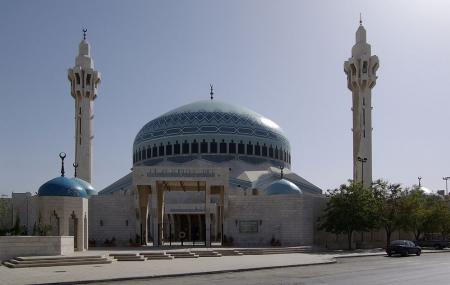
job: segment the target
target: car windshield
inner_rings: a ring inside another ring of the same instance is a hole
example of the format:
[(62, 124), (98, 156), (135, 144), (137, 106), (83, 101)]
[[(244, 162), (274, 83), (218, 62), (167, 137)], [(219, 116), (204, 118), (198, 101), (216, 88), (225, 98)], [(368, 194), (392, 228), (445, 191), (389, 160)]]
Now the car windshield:
[(395, 246), (396, 245), (404, 245), (405, 243), (405, 241), (401, 240), (395, 240), (397, 241), (393, 241), (392, 240), (391, 245)]

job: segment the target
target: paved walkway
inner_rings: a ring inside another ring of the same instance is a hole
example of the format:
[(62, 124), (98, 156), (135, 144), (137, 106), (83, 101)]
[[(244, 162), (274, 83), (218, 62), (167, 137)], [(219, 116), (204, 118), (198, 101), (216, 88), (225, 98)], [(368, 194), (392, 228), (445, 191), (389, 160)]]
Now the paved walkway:
[(267, 268), (309, 265), (330, 263), (334, 262), (333, 258), (327, 255), (301, 254), (281, 254), (258, 256), (236, 256), (214, 257), (206, 257), (191, 259), (155, 260), (140, 262), (113, 262), (112, 264), (98, 265), (89, 265), (46, 267), (25, 268), (11, 269), (0, 265), (0, 284), (4, 285), (27, 284), (38, 284), (81, 281), (107, 280), (137, 278), (171, 276), (233, 271), (238, 271)]
[[(114, 262), (111, 264), (46, 267), (24, 268), (11, 269), (0, 265), (0, 285), (30, 284), (67, 283), (71, 284), (107, 280), (123, 280), (145, 278), (187, 275), (239, 271), (296, 266), (302, 266), (334, 263), (336, 258), (381, 255), (385, 254), (383, 250), (339, 251), (315, 253), (299, 253), (264, 255), (229, 256), (217, 257), (205, 257), (190, 259), (154, 260), (141, 262), (131, 261)], [(120, 249), (101, 249), (78, 253), (75, 255), (98, 255), (121, 251)], [(122, 252), (142, 252), (146, 249), (128, 249), (122, 249)], [(449, 250), (424, 250), (423, 253), (449, 252)], [(187, 249), (179, 249), (186, 251)]]

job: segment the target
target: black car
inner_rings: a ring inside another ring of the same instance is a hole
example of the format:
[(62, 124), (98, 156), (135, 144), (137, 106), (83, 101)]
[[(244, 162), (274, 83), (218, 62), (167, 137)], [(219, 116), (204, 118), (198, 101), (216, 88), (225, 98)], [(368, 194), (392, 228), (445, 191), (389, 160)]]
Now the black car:
[(418, 257), (421, 253), (421, 247), (416, 245), (414, 242), (407, 240), (395, 240), (390, 243), (390, 244), (386, 250), (386, 253), (390, 256), (394, 254), (399, 254), (402, 256), (406, 256), (410, 254), (416, 254)]

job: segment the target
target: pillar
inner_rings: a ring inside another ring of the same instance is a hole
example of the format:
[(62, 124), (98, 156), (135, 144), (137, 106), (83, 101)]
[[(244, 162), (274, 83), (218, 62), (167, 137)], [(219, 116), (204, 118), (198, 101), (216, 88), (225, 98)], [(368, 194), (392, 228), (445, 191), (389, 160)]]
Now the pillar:
[(163, 222), (164, 206), (163, 208), (164, 202), (164, 190), (154, 185), (154, 188), (152, 185), (151, 198), (151, 204), (152, 206), (151, 213), (153, 224), (153, 246), (158, 246), (163, 245)]
[(206, 182), (205, 197), (205, 211), (204, 209), (205, 215), (205, 231), (206, 235), (205, 240), (205, 245), (208, 247), (212, 246), (211, 245), (211, 223), (210, 212), (211, 192), (211, 187), (208, 182), (207, 184)]
[(138, 225), (139, 229), (138, 230), (140, 237), (140, 241), (141, 245), (146, 245), (148, 240), (148, 212), (149, 196), (150, 190), (149, 186), (142, 185), (138, 185), (137, 187), (138, 193), (138, 198), (140, 222)]

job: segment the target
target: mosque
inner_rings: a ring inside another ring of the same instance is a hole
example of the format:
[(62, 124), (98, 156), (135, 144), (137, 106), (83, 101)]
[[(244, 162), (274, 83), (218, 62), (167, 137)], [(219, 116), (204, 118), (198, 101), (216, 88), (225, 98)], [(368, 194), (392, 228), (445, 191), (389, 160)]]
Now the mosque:
[[(71, 94), (75, 102), (75, 142), (75, 178), (66, 177), (64, 165), (65, 154), (61, 153), (61, 175), (43, 184), (36, 195), (29, 193), (12, 193), (12, 217), (19, 220), (28, 235), (38, 232), (45, 235), (74, 236), (74, 250), (85, 250), (89, 247), (116, 245), (120, 246), (190, 244), (246, 246), (265, 246), (278, 245), (287, 246), (310, 245), (316, 243), (317, 236), (316, 222), (326, 202), (322, 189), (292, 170), (291, 147), (288, 136), (276, 122), (246, 107), (216, 100), (212, 85), (209, 99), (195, 102), (173, 109), (146, 123), (136, 135), (130, 155), (131, 171), (97, 193), (90, 183), (92, 178), (93, 120), (93, 108), (102, 75), (95, 69), (90, 53), (91, 48), (84, 34), (74, 66), (68, 72)], [(371, 182), (371, 111), (370, 90), (375, 84), (378, 59), (370, 54), (370, 45), (366, 44), (364, 27), (360, 24), (356, 34), (356, 43), (352, 50), (352, 57), (345, 64), (349, 88), (353, 91), (354, 135), (354, 179), (361, 179), (363, 170), (357, 167), (365, 167), (364, 179)], [(365, 165), (360, 160), (364, 157)]]

